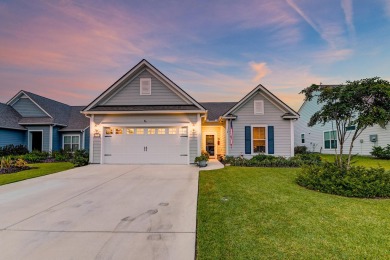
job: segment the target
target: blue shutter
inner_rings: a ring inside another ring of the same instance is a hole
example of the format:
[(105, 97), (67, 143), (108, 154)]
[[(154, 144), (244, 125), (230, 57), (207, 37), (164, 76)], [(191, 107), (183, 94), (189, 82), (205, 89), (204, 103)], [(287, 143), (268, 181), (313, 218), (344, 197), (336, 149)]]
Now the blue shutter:
[(251, 127), (249, 126), (245, 126), (245, 154), (251, 154)]
[(268, 126), (268, 154), (274, 154), (274, 126)]

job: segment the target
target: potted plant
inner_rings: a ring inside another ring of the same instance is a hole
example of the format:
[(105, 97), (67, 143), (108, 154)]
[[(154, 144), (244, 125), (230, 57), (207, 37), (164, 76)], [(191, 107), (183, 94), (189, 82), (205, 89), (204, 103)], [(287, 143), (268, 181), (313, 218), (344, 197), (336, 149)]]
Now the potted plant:
[(207, 152), (203, 151), (202, 151), (201, 155), (196, 157), (195, 159), (195, 163), (197, 163), (199, 167), (205, 167), (207, 166), (207, 162), (209, 159), (209, 154)]

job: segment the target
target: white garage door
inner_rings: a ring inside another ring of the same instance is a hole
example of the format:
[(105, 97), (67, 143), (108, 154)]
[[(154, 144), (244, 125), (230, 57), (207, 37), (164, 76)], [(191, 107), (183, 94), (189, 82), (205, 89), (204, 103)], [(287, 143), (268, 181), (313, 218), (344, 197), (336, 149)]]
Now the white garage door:
[(135, 164), (188, 164), (189, 153), (188, 144), (188, 127), (171, 126), (173, 127), (112, 127), (104, 129), (103, 157), (104, 163)]

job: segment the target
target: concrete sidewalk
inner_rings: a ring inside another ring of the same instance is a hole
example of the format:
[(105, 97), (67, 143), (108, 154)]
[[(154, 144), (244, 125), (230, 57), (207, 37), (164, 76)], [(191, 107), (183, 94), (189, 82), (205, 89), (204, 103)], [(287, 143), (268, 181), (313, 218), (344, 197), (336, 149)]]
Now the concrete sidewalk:
[(140, 165), (92, 165), (4, 186), (0, 186), (0, 250), (2, 259), (194, 259), (195, 253), (196, 209), (197, 202), (198, 168), (190, 166)]

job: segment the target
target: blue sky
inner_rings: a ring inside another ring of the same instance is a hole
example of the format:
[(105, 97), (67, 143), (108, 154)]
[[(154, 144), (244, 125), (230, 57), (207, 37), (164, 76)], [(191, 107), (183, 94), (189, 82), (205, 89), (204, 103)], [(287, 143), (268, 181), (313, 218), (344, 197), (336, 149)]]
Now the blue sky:
[(73, 105), (86, 105), (144, 57), (196, 99), (200, 101), (237, 101), (258, 84), (262, 84), (295, 109), (302, 104), (302, 96), (298, 94), (300, 90), (314, 83), (334, 84), (374, 76), (390, 80), (390, 0), (357, 1), (349, 0), (312, 1), (308, 0), (186, 1), (49, 1), (0, 1), (0, 102), (6, 102), (21, 89), (26, 90)]

